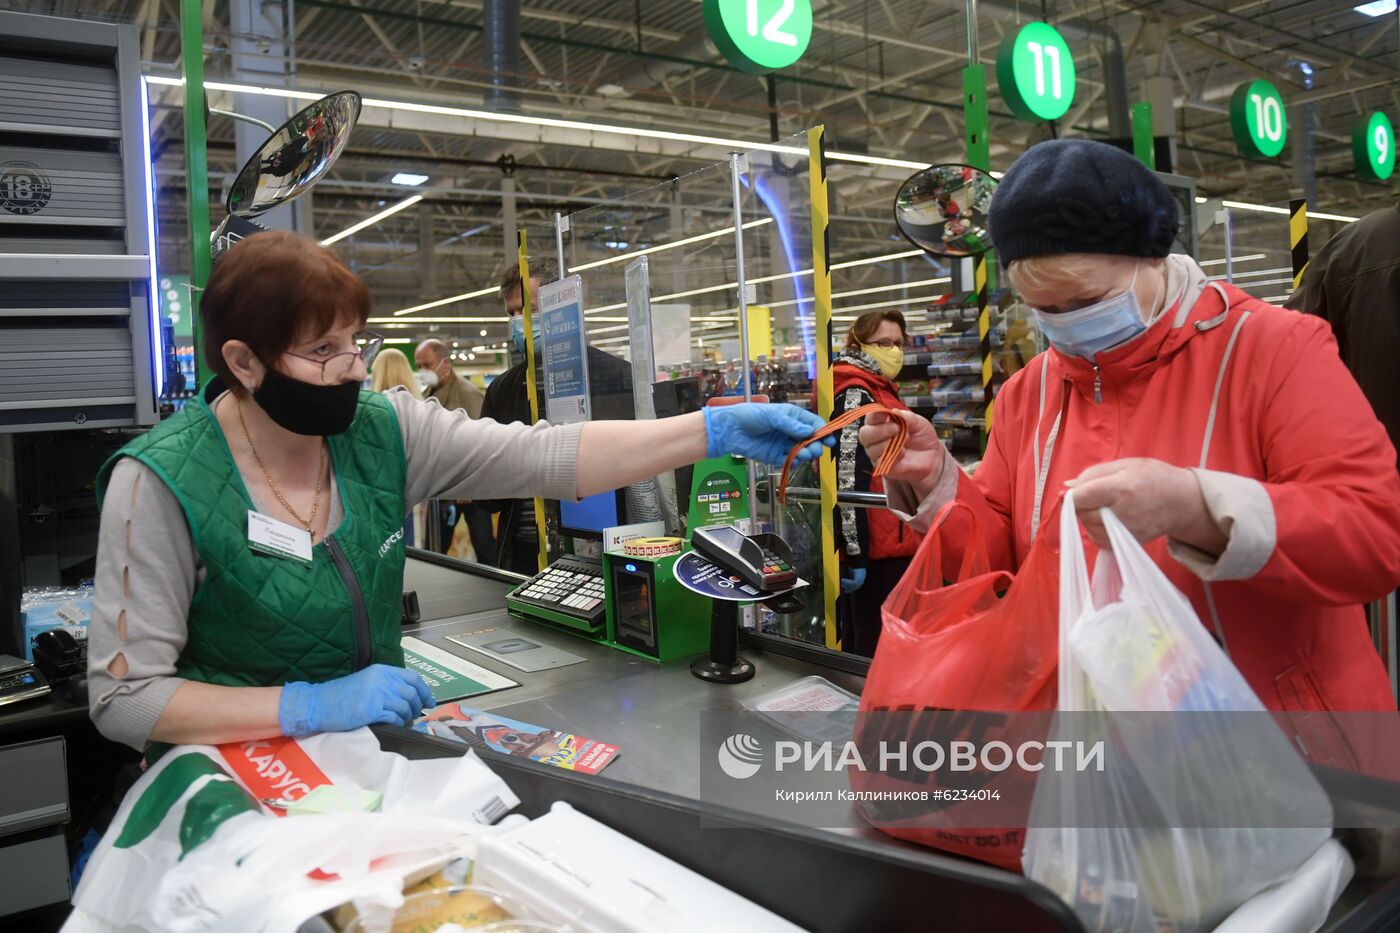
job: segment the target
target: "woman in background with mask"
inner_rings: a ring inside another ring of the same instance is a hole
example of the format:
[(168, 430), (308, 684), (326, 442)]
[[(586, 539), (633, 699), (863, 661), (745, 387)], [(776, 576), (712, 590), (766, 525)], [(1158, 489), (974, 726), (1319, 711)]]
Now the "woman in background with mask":
[[(373, 723), (407, 724), (434, 701), (421, 677), (403, 668), (400, 622), (404, 568), (403, 517), (409, 506), (429, 498), (529, 496), (576, 500), (711, 456), (734, 453), (776, 463), (822, 421), (792, 406), (748, 404), (649, 421), (522, 425), (478, 419), (397, 390), (382, 395), (359, 390), (381, 338), (363, 331), (370, 309), (370, 291), (333, 253), (312, 241), (280, 231), (249, 236), (220, 257), (202, 297), (203, 353), (217, 376), (188, 406), (121, 449), (98, 473), (101, 516), (89, 661), (90, 713), (102, 734), (141, 749), (152, 743), (213, 744), (353, 729)], [(820, 453), (812, 443), (802, 458)]]
[[(868, 509), (838, 505), (836, 519), (842, 595), (837, 605), (843, 651), (872, 657), (881, 632), (881, 605), (905, 571), (921, 537), (885, 509)], [(895, 381), (903, 367), (907, 336), (904, 316), (897, 310), (869, 311), (860, 316), (849, 331), (845, 347), (832, 365), (834, 418), (867, 404), (878, 403), (892, 409), (909, 411), (900, 400)], [(882, 480), (872, 477), (873, 463), (859, 442), (860, 421), (845, 428), (839, 436), (836, 455), (838, 491), (883, 492)]]
[[(1394, 710), (1386, 673), (1369, 637), (1362, 605), (1400, 586), (1400, 486), (1395, 450), (1341, 360), (1325, 321), (1281, 309), (1207, 277), (1193, 258), (1169, 253), (1178, 228), (1176, 202), (1160, 180), (1126, 152), (1097, 142), (1058, 139), (1032, 147), (1006, 174), (991, 201), (990, 230), (1010, 282), (1032, 309), (1051, 347), (1007, 381), (998, 395), (988, 447), (974, 478), (961, 473), (926, 422), (910, 417), (908, 445), (885, 482), (892, 506), (920, 531), (953, 498), (966, 502), (986, 536), (994, 568), (1015, 570), (1038, 534), (1058, 537), (1055, 505), (1063, 489), (1071, 488), (1085, 532), (1100, 548), (1107, 544), (1097, 509), (1110, 507), (1193, 606), (1266, 706), (1272, 709)], [(948, 520), (944, 574), (955, 576), (969, 518), (959, 510)], [(861, 437), (875, 459), (894, 432), (887, 419), (872, 416)]]

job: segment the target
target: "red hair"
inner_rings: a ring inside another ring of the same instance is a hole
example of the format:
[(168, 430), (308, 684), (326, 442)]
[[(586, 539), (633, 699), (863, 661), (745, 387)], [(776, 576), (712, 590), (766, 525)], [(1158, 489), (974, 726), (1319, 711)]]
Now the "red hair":
[(203, 351), (207, 364), (235, 393), (244, 390), (223, 359), (222, 347), (232, 339), (246, 343), (264, 364), (271, 366), (297, 343), (314, 338), (348, 322), (363, 328), (372, 307), (368, 287), (336, 254), (308, 238), (281, 231), (255, 234), (235, 245), (218, 260), (201, 299), (200, 315), (203, 328)]

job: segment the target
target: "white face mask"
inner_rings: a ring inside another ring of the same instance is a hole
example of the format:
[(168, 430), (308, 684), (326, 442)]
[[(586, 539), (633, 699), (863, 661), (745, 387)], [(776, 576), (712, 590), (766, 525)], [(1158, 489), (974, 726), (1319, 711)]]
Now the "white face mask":
[(1147, 330), (1134, 290), (1140, 263), (1135, 266), (1133, 277), (1127, 289), (1120, 294), (1070, 312), (1052, 313), (1032, 308), (1041, 329), (1050, 344), (1063, 353), (1091, 360), (1098, 354), (1128, 341)]
[(438, 384), (438, 377), (436, 373), (431, 370), (420, 369), (415, 371), (415, 377), (422, 389), (426, 391), (435, 388)]

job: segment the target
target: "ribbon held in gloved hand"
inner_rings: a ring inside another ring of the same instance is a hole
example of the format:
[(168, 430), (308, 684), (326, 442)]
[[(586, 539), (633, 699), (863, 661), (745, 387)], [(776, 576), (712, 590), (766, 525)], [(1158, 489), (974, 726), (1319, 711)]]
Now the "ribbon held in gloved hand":
[(888, 415), (896, 427), (896, 433), (887, 444), (883, 453), (873, 470), (873, 477), (880, 478), (887, 474), (902, 453), (908, 434), (908, 423), (892, 409), (877, 403), (871, 403), (856, 408), (832, 420), (809, 437), (793, 447), (786, 458), (780, 477), (777, 496), (780, 503), (786, 504), (786, 495), (791, 469), (795, 460), (804, 447), (835, 433), (870, 414), (881, 413)]

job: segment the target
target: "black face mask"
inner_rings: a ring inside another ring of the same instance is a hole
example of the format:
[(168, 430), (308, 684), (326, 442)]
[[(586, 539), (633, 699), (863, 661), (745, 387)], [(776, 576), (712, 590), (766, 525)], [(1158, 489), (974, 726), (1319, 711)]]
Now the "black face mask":
[(325, 436), (341, 434), (350, 427), (357, 409), (360, 385), (357, 381), (328, 386), (308, 383), (292, 378), (269, 367), (260, 386), (252, 394), (254, 400), (277, 425), (293, 433), (308, 436)]

